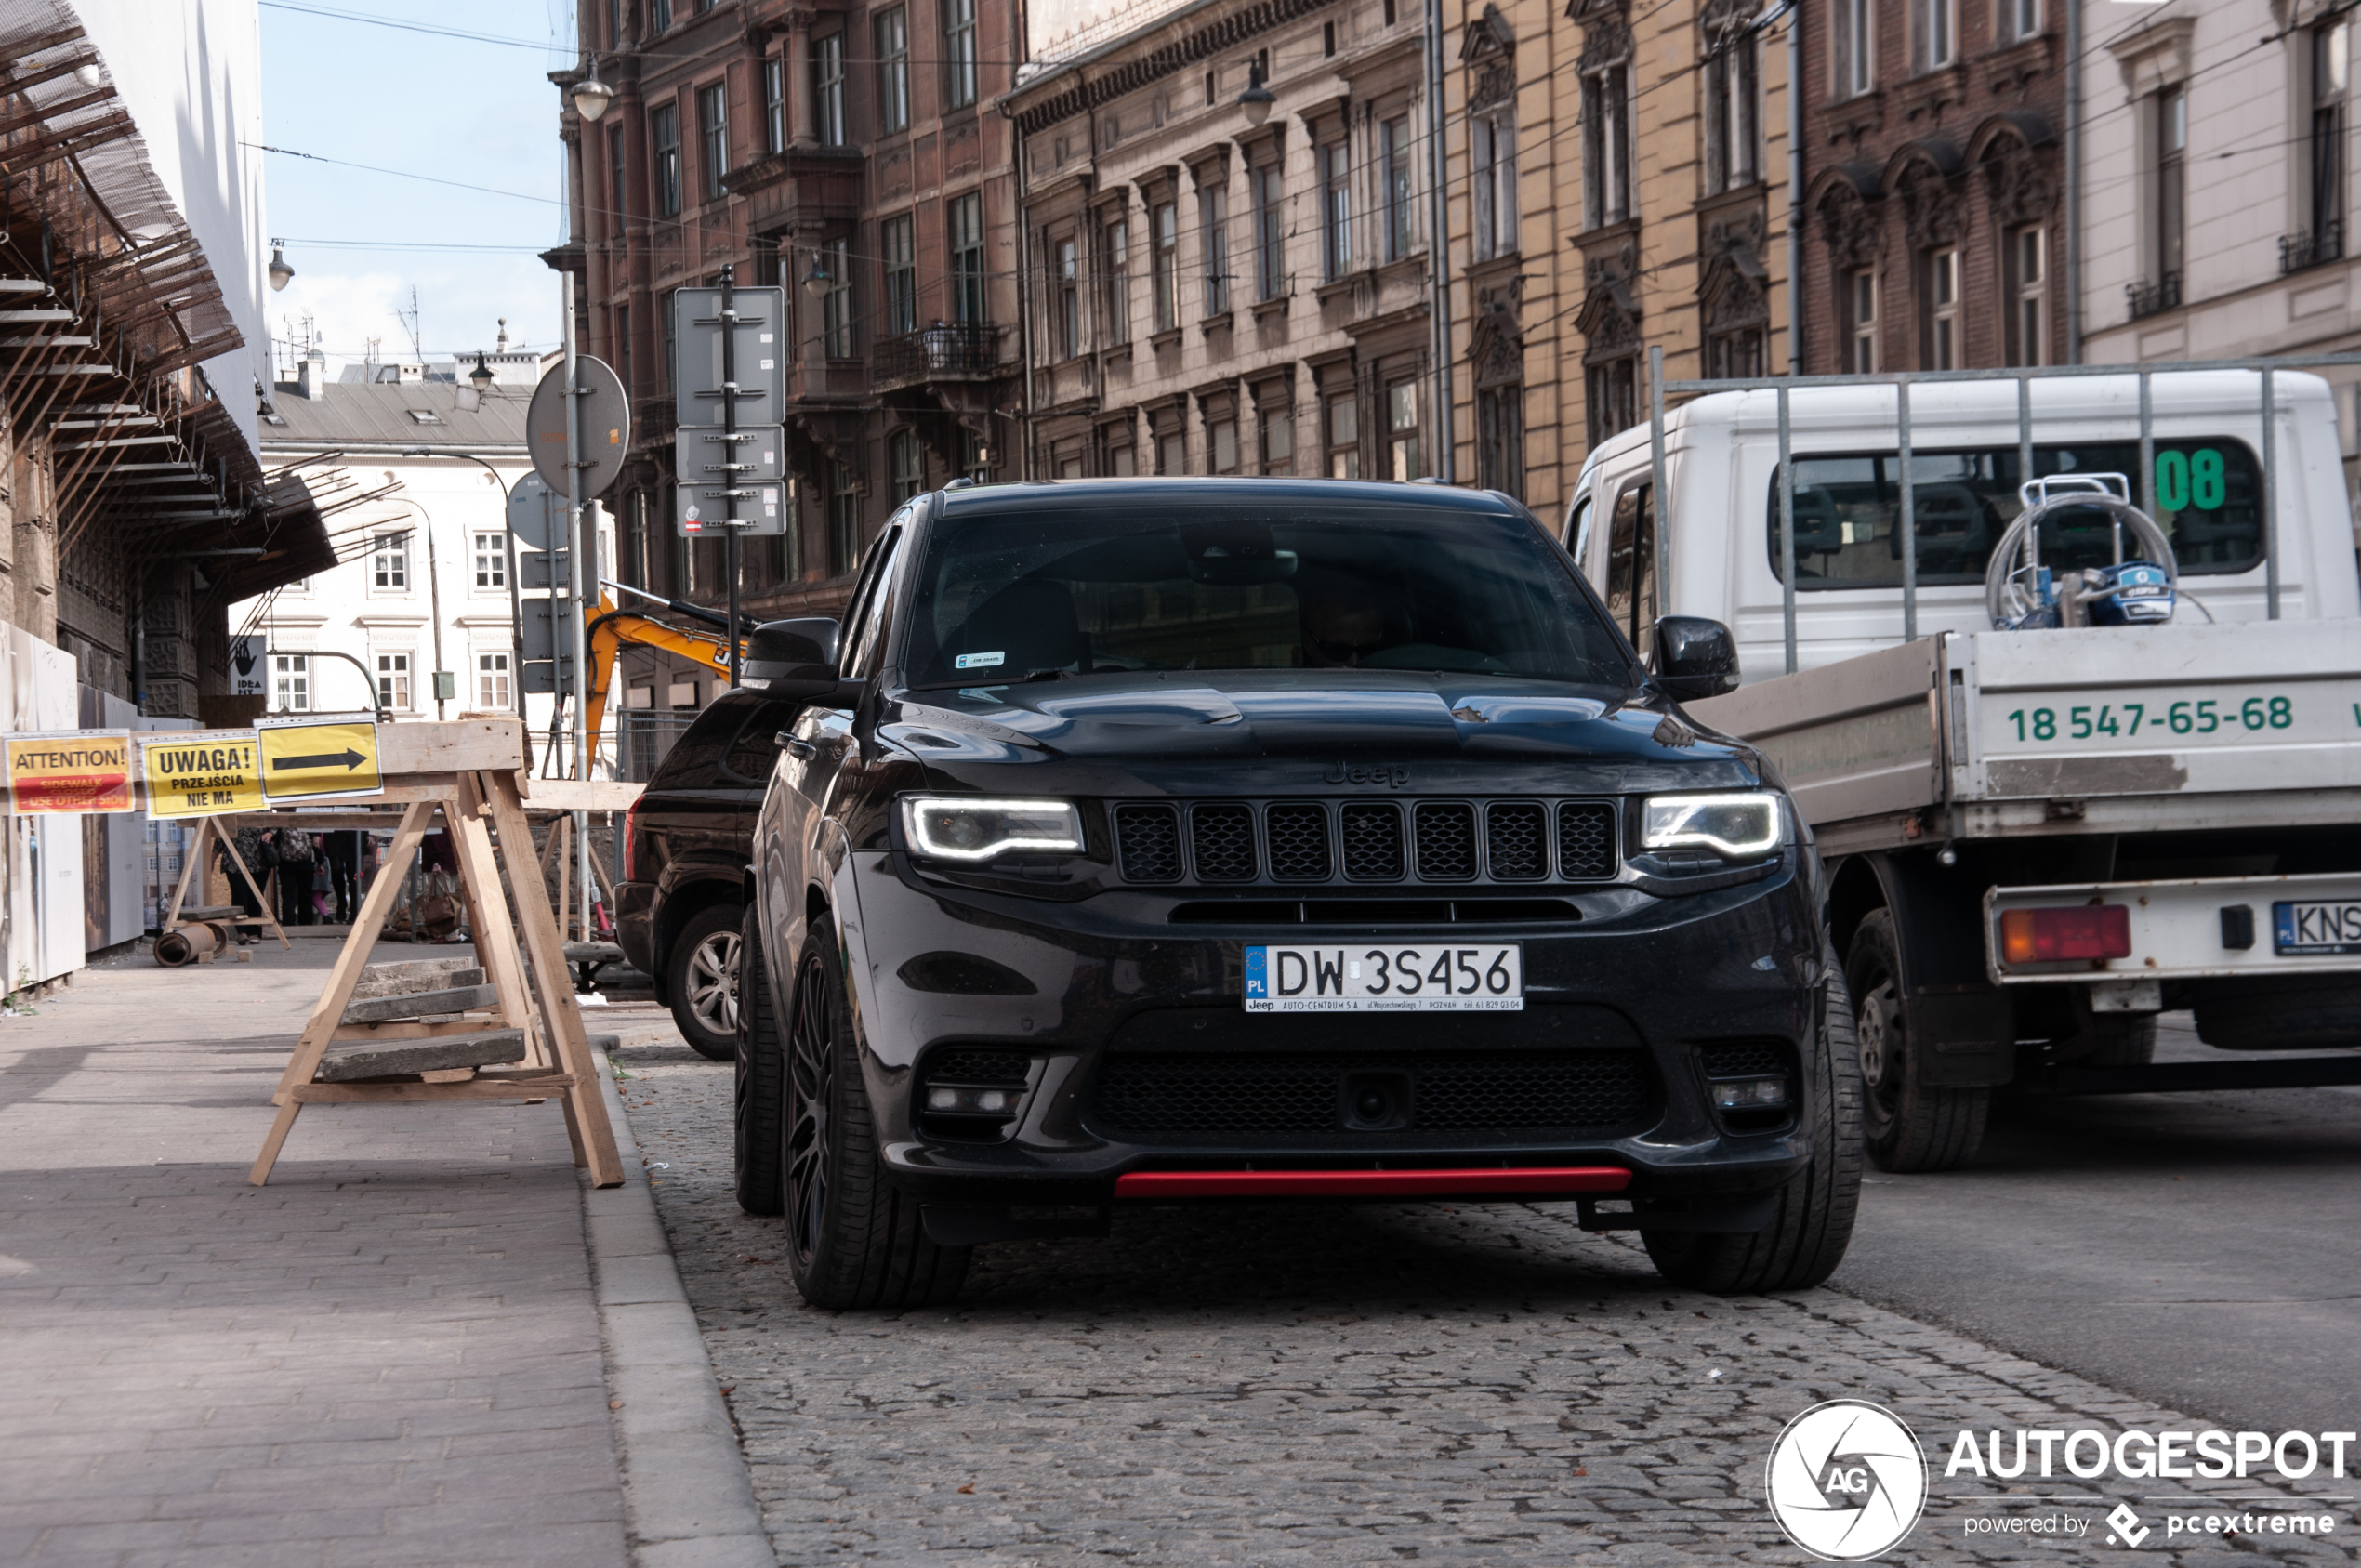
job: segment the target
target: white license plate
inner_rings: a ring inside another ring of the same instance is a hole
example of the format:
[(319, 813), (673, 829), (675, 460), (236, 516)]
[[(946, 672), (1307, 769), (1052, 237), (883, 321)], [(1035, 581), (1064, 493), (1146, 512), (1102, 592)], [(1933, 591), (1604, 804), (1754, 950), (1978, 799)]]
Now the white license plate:
[(2335, 955), (2361, 954), (2361, 901), (2289, 902), (2274, 903), (2275, 951), (2281, 955)]
[(1244, 1008), (1251, 1012), (1523, 1010), (1522, 949), (1520, 944), (1364, 944), (1332, 946), (1250, 945), (1245, 949)]

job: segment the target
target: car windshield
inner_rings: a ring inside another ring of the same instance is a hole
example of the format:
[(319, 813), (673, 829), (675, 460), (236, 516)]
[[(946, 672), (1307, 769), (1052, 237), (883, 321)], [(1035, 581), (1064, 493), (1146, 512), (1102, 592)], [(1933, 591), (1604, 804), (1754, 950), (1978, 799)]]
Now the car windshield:
[(955, 513), (937, 525), (915, 586), (913, 630), (904, 663), (915, 686), (981, 686), (1127, 671), (1339, 668), (1492, 674), (1622, 689), (1635, 672), (1615, 636), (1547, 537), (1524, 518), (1411, 504), (1288, 502), (1215, 505), (1161, 504)]

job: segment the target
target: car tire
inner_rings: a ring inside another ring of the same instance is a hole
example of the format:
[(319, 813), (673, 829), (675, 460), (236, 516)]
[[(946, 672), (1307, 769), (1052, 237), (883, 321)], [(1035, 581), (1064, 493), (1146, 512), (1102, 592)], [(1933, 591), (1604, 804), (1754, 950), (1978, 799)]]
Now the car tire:
[(742, 907), (734, 903), (710, 905), (694, 913), (676, 937), (668, 958), (666, 982), (671, 1011), (685, 1041), (701, 1056), (713, 1061), (732, 1061), (736, 1057), (737, 1018), (740, 1008), (736, 973), (741, 939)]
[(1920, 1063), (1907, 1036), (1897, 944), (1891, 911), (1880, 909), (1867, 916), (1857, 929), (1843, 971), (1853, 1000), (1866, 1149), (1870, 1159), (1882, 1170), (1900, 1173), (1942, 1171), (1960, 1167), (1973, 1156), (1986, 1128), (1992, 1091), (1988, 1087), (1932, 1087), (1921, 1082)]
[(785, 1061), (779, 1017), (760, 944), (756, 908), (748, 905), (742, 925), (739, 1029), (736, 1038), (733, 1109), (733, 1166), (736, 1200), (742, 1209), (749, 1215), (776, 1216), (783, 1212), (781, 1148), (785, 1116)]
[(1776, 1196), (1772, 1222), (1754, 1233), (1640, 1232), (1642, 1242), (1658, 1272), (1670, 1283), (1716, 1294), (1742, 1295), (1806, 1289), (1822, 1285), (1842, 1261), (1854, 1227), (1862, 1173), (1862, 1092), (1851, 1004), (1841, 973), (1830, 961), (1818, 1041), (1805, 1061), (1810, 1162)]
[(957, 1295), (972, 1249), (940, 1245), (927, 1235), (917, 1201), (886, 1179), (837, 944), (824, 924), (816, 921), (790, 996), (785, 1048), (785, 1131), (779, 1151), (790, 1277), (806, 1302), (822, 1309), (903, 1309), (947, 1302)]

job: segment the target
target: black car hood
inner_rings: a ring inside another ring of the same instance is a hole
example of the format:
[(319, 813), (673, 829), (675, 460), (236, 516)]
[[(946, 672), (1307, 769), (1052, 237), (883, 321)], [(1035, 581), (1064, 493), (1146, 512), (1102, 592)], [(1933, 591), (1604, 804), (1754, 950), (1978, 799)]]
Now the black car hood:
[(1632, 770), (1631, 787), (1660, 787), (1667, 776), (1699, 784), (1745, 785), (1759, 778), (1752, 749), (1698, 733), (1662, 701), (1558, 683), (1475, 675), (1359, 672), (1243, 672), (1114, 675), (983, 688), (937, 689), (892, 693), (880, 708), (877, 739), (956, 774), (964, 764), (1095, 763), (1146, 772), (1166, 765), (1283, 760), (1321, 764), (1349, 784), (1356, 763), (1448, 764), (1457, 775), (1471, 764), (1604, 764), (1612, 773)]

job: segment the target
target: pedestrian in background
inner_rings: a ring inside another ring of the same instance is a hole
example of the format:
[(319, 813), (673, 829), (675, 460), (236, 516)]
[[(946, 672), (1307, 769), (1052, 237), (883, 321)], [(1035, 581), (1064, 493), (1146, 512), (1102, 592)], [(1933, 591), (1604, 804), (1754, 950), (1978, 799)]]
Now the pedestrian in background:
[[(237, 830), (234, 836), (236, 854), (233, 858), (229, 843), (222, 843), (216, 852), (234, 900), (248, 917), (262, 915), (264, 889), (277, 859), (271, 835), (251, 825)], [(242, 946), (260, 940), (251, 928), (240, 927), (236, 940)]]
[(358, 896), (358, 874), (361, 854), (358, 831), (345, 830), (326, 834), (324, 850), (334, 904), (336, 924), (351, 924), (357, 911)]
[(280, 872), (278, 889), (279, 920), (282, 926), (318, 924), (318, 916), (310, 903), (313, 865), (311, 842), (309, 834), (290, 828), (279, 830), (275, 836)]

